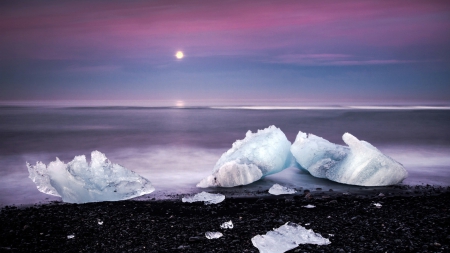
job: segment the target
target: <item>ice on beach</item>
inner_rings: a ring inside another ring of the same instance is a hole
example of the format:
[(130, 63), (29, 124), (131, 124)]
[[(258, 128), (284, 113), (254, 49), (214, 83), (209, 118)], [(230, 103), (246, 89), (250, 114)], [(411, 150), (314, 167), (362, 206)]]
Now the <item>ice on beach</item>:
[(206, 232), (205, 235), (207, 239), (216, 239), (221, 237), (224, 235), (220, 232)]
[(76, 236), (72, 235), (69, 235), (68, 234), (67, 239), (72, 239)]
[(275, 184), (269, 189), (269, 193), (273, 195), (291, 194), (294, 194), (296, 191), (294, 189), (279, 185), (280, 184)]
[(60, 196), (64, 202), (75, 203), (80, 203), (106, 201), (115, 201), (128, 199), (150, 193), (155, 190), (150, 181), (146, 179), (134, 172), (125, 168), (118, 164), (111, 163), (104, 154), (98, 151), (91, 152), (91, 162), (87, 163), (85, 155), (77, 156), (70, 162), (66, 164), (57, 158), (47, 166), (41, 162), (37, 162), (36, 165), (27, 164), (30, 179), (36, 184), (38, 190), (44, 193), (56, 196)]
[(258, 180), (265, 176), (279, 172), (290, 166), (293, 158), (290, 151), (291, 144), (287, 139), (284, 133), (278, 128), (273, 125), (263, 130), (258, 130), (257, 134), (250, 131), (246, 132), (246, 137), (242, 140), (237, 140), (228, 151), (223, 154), (214, 166), (212, 174), (201, 181), (197, 186), (202, 188), (211, 187), (230, 187), (249, 184)]
[(315, 208), (316, 206), (309, 204), (305, 206), (302, 207), (307, 208), (311, 209), (309, 208)]
[(378, 208), (381, 208), (383, 206), (379, 203), (374, 203), (373, 205)]
[(326, 238), (324, 238), (319, 234), (310, 229), (307, 229), (295, 223), (289, 222), (278, 228), (268, 232), (264, 235), (257, 235), (251, 239), (253, 245), (262, 253), (282, 253), (292, 249), (296, 247), (301, 244), (309, 244), (326, 245), (332, 243)]
[(295, 141), (291, 147), (291, 151), (297, 162), (314, 176), (331, 180), (336, 182), (353, 185), (368, 186), (385, 186), (399, 183), (407, 177), (408, 173), (402, 165), (391, 158), (385, 155), (369, 143), (358, 139), (349, 133), (345, 133), (342, 138), (349, 147), (334, 144), (320, 137), (311, 134), (307, 134), (300, 131), (297, 136)]
[(216, 204), (222, 202), (225, 198), (225, 196), (221, 194), (214, 194), (205, 192), (201, 192), (191, 197), (186, 197), (182, 198), (182, 202), (187, 202), (189, 203), (203, 201), (205, 205), (212, 204)]
[(223, 225), (222, 223), (220, 227), (223, 229), (233, 229), (234, 226), (231, 220), (227, 222), (224, 222)]

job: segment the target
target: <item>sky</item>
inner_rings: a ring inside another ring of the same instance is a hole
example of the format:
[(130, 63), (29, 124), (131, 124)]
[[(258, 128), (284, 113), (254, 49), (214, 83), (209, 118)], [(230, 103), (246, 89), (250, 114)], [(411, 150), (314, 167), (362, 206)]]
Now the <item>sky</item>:
[[(345, 1), (250, 0), (242, 1), (174, 1), (168, 0), (138, 1), (4, 1), (0, 2), (0, 102), (37, 102), (94, 101), (98, 103), (129, 103), (155, 105), (260, 105), (342, 104), (450, 104), (450, 1)], [(184, 52), (184, 58), (176, 59), (177, 50)]]

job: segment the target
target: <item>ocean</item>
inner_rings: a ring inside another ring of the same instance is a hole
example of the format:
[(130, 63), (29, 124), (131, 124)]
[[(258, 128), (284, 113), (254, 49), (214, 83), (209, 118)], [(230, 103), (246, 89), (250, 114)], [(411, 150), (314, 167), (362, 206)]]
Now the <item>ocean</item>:
[[(188, 107), (184, 108), (162, 107), (33, 107), (4, 106), (0, 109), (0, 205), (45, 203), (59, 198), (41, 193), (29, 178), (26, 162), (34, 164), (39, 160), (46, 164), (58, 158), (67, 163), (78, 155), (86, 155), (90, 161), (90, 153), (95, 150), (105, 153), (110, 160), (136, 172), (150, 180), (157, 190), (147, 198), (172, 198), (178, 194), (194, 193), (204, 190), (194, 186), (203, 178), (210, 175), (215, 163), (223, 153), (227, 151), (236, 140), (244, 138), (247, 131), (254, 132), (272, 125), (278, 126), (292, 143), (299, 131), (315, 134), (335, 143), (344, 145), (342, 135), (346, 132), (370, 143), (386, 154), (404, 165), (410, 175), (402, 183), (408, 185), (428, 185), (450, 186), (450, 108), (418, 107), (292, 107), (285, 108), (267, 107)], [(336, 183), (328, 180), (315, 178), (305, 172), (295, 168), (288, 168), (282, 172), (267, 177), (255, 183), (237, 188), (244, 193), (259, 190), (266, 190), (275, 183), (295, 188), (351, 191), (361, 188)]]

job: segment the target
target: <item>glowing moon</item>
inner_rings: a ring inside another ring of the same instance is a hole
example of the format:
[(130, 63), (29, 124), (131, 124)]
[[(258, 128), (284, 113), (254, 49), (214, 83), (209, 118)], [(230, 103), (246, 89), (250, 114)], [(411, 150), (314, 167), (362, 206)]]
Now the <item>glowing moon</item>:
[(184, 107), (184, 101), (178, 100), (180, 101), (176, 101), (176, 106), (179, 107)]
[(185, 56), (184, 55), (182, 51), (178, 51), (175, 55), (177, 59), (181, 59)]

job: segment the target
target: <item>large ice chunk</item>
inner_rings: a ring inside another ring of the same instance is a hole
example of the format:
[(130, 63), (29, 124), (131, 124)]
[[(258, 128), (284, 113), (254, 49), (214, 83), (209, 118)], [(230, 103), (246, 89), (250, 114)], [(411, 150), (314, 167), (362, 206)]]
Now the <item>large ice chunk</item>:
[(342, 138), (348, 147), (343, 146), (331, 143), (324, 139), (311, 134), (306, 134), (300, 131), (294, 143), (291, 148), (291, 152), (299, 164), (310, 172), (314, 176), (329, 179), (336, 182), (354, 185), (369, 186), (383, 186), (396, 184), (404, 180), (408, 174), (404, 167), (399, 163), (382, 153), (368, 142), (361, 141), (349, 133), (345, 133)]
[(77, 156), (70, 162), (66, 164), (57, 158), (47, 166), (41, 162), (37, 162), (34, 166), (27, 163), (29, 174), (29, 178), (37, 185), (37, 189), (44, 193), (62, 197), (63, 202), (76, 203), (80, 203), (104, 201), (114, 201), (128, 199), (150, 193), (155, 190), (150, 181), (146, 179), (134, 172), (125, 168), (120, 165), (111, 163), (104, 154), (98, 151), (91, 152), (91, 162), (87, 163), (85, 155)]
[(327, 178), (326, 174), (329, 169), (337, 164), (346, 157), (350, 150), (348, 147), (334, 144), (320, 137), (311, 134), (307, 134), (300, 131), (291, 147), (291, 151), (296, 160), (301, 166), (309, 171), (313, 176), (321, 178)]
[(205, 192), (201, 192), (191, 197), (186, 197), (182, 198), (182, 202), (187, 202), (189, 203), (203, 201), (205, 205), (212, 204), (216, 204), (222, 202), (225, 198), (225, 196), (221, 194), (214, 194)]
[(290, 143), (283, 132), (278, 128), (273, 125), (263, 130), (258, 130), (257, 134), (250, 131), (246, 132), (246, 137), (242, 140), (237, 140), (228, 151), (223, 154), (217, 162), (211, 175), (202, 180), (197, 186), (202, 188), (211, 187), (230, 187), (249, 184), (258, 180), (265, 176), (279, 172), (289, 166), (292, 160), (292, 156), (290, 152)]
[(267, 232), (266, 235), (257, 235), (251, 239), (253, 245), (262, 253), (282, 253), (294, 248), (301, 244), (309, 244), (326, 245), (332, 243), (326, 238), (324, 238), (319, 234), (310, 229), (307, 229), (295, 223), (288, 222), (282, 226), (272, 231)]
[(294, 194), (296, 192), (295, 189), (294, 189), (279, 185), (280, 184), (275, 184), (269, 189), (269, 193), (273, 195), (291, 194)]

